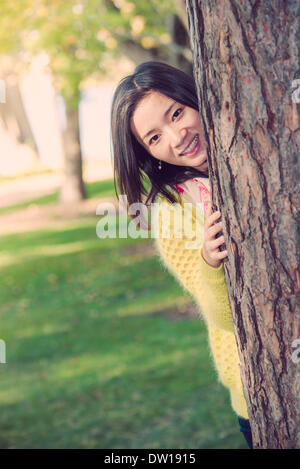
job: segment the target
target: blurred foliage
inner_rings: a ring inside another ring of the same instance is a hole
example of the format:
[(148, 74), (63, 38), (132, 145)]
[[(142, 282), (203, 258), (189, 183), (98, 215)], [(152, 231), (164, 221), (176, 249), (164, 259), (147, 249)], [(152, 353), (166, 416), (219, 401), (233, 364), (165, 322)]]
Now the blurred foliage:
[(70, 0), (63, 2), (59, 0), (19, 0), (17, 9), (13, 2), (6, 1), (0, 3), (0, 56), (6, 54), (12, 54), (17, 61), (25, 65), (30, 63), (34, 54), (45, 52), (45, 62), (49, 67), (54, 78), (54, 84), (56, 88), (63, 96), (69, 109), (75, 108), (78, 104), (80, 96), (80, 85), (86, 78), (98, 73), (105, 74), (106, 57), (118, 58), (124, 51), (122, 46), (134, 43), (138, 49), (147, 50), (155, 49), (156, 55), (164, 57), (172, 39), (168, 31), (168, 19), (175, 14), (178, 3), (171, 0), (166, 0), (162, 2), (158, 0)]

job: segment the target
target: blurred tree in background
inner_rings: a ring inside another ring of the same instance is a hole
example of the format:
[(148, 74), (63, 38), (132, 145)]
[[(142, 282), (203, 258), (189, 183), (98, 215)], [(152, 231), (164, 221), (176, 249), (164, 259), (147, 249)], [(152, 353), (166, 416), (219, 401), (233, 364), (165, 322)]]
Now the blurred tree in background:
[[(0, 117), (4, 127), (17, 142), (28, 144), (37, 153), (37, 147), (23, 104), (19, 84), (18, 76), (22, 68), (20, 60), (18, 58), (18, 52), (23, 49), (22, 37), (19, 33), (23, 27), (26, 15), (25, 11), (23, 7), (27, 2), (21, 1), (18, 15), (15, 10), (9, 2), (2, 2), (0, 5), (0, 57), (1, 71), (0, 78), (5, 81), (6, 93), (6, 103), (1, 103), (0, 110)], [(8, 61), (8, 54), (12, 55)]]
[(61, 202), (75, 202), (84, 198), (85, 194), (82, 176), (82, 159), (79, 134), (78, 108), (83, 83), (90, 77), (102, 77), (108, 74), (112, 64), (125, 55), (135, 64), (150, 60), (164, 61), (180, 68), (188, 73), (192, 73), (192, 55), (190, 49), (184, 0), (171, 1), (145, 0), (72, 0), (65, 2), (57, 0), (20, 0), (17, 11), (13, 2), (3, 2), (0, 7), (0, 53), (2, 57), (9, 54), (17, 65), (15, 69), (16, 73), (23, 67), (30, 64), (34, 56), (42, 53), (46, 54), (47, 67), (52, 76), (55, 89), (64, 99), (66, 110), (66, 127), (63, 132), (65, 154), (64, 169), (65, 178), (61, 190)]

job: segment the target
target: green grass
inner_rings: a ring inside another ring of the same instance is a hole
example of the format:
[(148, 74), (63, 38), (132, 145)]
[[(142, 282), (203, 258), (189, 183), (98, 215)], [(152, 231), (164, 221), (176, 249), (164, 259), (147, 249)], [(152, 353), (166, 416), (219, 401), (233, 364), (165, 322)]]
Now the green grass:
[[(3, 207), (0, 208), (0, 215), (2, 214), (11, 213), (17, 210), (25, 209), (30, 205), (34, 204), (39, 205), (46, 205), (52, 203), (57, 203), (59, 200), (59, 191), (54, 191), (53, 193), (49, 194), (29, 200), (24, 202)], [(98, 181), (94, 182), (85, 184), (86, 194), (86, 198), (98, 197), (114, 197), (115, 195), (113, 179), (106, 179), (108, 180)]]
[[(172, 320), (163, 313), (190, 303), (190, 298), (182, 292), (175, 280), (161, 265), (157, 256), (144, 256), (144, 248), (153, 241), (149, 239), (98, 239), (96, 235), (97, 217), (65, 223), (64, 229), (49, 229), (1, 237), (1, 256), (8, 262), (0, 271), (0, 293), (1, 337), (6, 343), (6, 364), (0, 364), (0, 448), (247, 448), (230, 405), (228, 392), (219, 384), (210, 358), (206, 328), (203, 322), (195, 319)], [(98, 194), (99, 184), (89, 187), (89, 193)]]
[(29, 177), (42, 175), (49, 174), (53, 174), (57, 173), (57, 171), (40, 165), (42, 165), (40, 161), (37, 166), (35, 168), (23, 171), (13, 175), (6, 175), (0, 174), (0, 183), (5, 182), (17, 181), (23, 179), (25, 179)]

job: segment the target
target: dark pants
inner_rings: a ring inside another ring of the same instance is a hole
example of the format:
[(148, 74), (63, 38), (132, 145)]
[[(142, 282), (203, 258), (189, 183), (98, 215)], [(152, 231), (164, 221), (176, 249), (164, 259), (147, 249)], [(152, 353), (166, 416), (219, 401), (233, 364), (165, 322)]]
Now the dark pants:
[(243, 434), (247, 443), (248, 447), (251, 449), (253, 449), (252, 444), (252, 437), (251, 428), (248, 420), (241, 417), (238, 417), (238, 421), (240, 426), (240, 430)]

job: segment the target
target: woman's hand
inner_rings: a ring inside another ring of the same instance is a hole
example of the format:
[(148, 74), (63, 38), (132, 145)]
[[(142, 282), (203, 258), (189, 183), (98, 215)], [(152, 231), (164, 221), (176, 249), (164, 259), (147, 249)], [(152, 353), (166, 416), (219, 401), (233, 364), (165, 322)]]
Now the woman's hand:
[(210, 202), (207, 206), (205, 213), (204, 235), (203, 250), (202, 248), (203, 257), (207, 264), (217, 269), (220, 265), (223, 258), (228, 257), (228, 250), (220, 251), (219, 248), (224, 242), (224, 237), (223, 235), (217, 238), (216, 239), (216, 235), (222, 231), (222, 222), (214, 223), (220, 218), (221, 214), (219, 211), (212, 213), (212, 203)]

